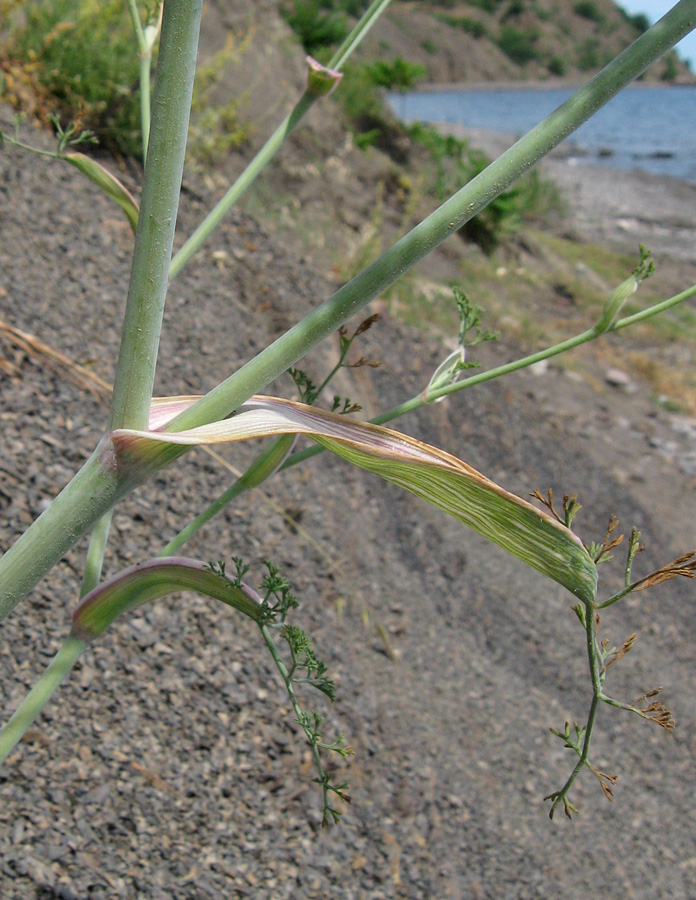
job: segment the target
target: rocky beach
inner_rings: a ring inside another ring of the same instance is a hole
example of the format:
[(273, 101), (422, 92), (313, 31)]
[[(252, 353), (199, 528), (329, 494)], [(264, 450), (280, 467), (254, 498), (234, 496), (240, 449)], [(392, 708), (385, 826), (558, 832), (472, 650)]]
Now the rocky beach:
[[(337, 703), (322, 709), (329, 729), (344, 731), (356, 754), (342, 769), (353, 798), (339, 827), (321, 830), (309, 753), (299, 737), (281, 684), (248, 623), (189, 595), (157, 602), (120, 621), (86, 655), (0, 772), (0, 896), (12, 900), (197, 900), (205, 898), (408, 900), (579, 900), (607, 896), (688, 900), (696, 895), (696, 696), (694, 582), (679, 578), (606, 611), (601, 626), (615, 645), (637, 631), (636, 649), (610, 672), (611, 691), (629, 701), (660, 685), (678, 723), (673, 736), (622, 711), (603, 709), (594, 745), (594, 765), (619, 778), (610, 804), (589, 771), (576, 788), (577, 819), (549, 821), (543, 797), (561, 786), (574, 761), (549, 729), (584, 720), (591, 697), (582, 637), (569, 595), (417, 499), (324, 455), (247, 495), (201, 532), (186, 551), (205, 560), (243, 556), (260, 577), (263, 557), (276, 560), (302, 600), (297, 622), (308, 627), (337, 684)], [(641, 575), (695, 548), (696, 418), (657, 402), (650, 385), (612, 359), (633, 338), (621, 335), (585, 355), (581, 372), (552, 363), (482, 386), (399, 423), (402, 430), (454, 453), (513, 492), (576, 493), (583, 507), (576, 524), (583, 541), (601, 541), (610, 515), (617, 515), (625, 532), (637, 526), (647, 547), (635, 565)], [(117, 209), (69, 167), (4, 148), (0, 154), (0, 318), (108, 381), (113, 377), (132, 238)], [(165, 320), (157, 390), (161, 395), (204, 391), (333, 291), (313, 260), (292, 256), (278, 239), (248, 214), (234, 213), (173, 288)], [(94, 446), (106, 422), (105, 397), (76, 382), (68, 366), (0, 334), (0, 548), (5, 550), (75, 472)], [(696, 282), (696, 185), (578, 163), (563, 147), (542, 164), (568, 203), (562, 234), (635, 253), (637, 242), (649, 245), (673, 293)], [(230, 473), (208, 456), (190, 453), (116, 510), (107, 573), (155, 555), (191, 513), (229, 486)], [(3, 625), (0, 640), (3, 718), (9, 716), (68, 632), (86, 546), (84, 539)], [(337, 387), (375, 414), (420, 390), (442, 357), (442, 339), (407, 325), (380, 306), (383, 316), (359, 348), (383, 367), (345, 371)], [(182, 199), (180, 234), (189, 233), (211, 201), (206, 185), (192, 178)], [(502, 329), (501, 340), (475, 349), (484, 368), (515, 358), (525, 349)], [(465, 134), (493, 156), (511, 139), (493, 133)], [(601, 574), (607, 592), (622, 582), (621, 547)], [(675, 366), (694, 367), (691, 346), (674, 341), (667, 350)], [(322, 347), (307, 367), (320, 372), (331, 366), (337, 347)], [(227, 464), (242, 467), (250, 450), (224, 453)]]
[[(696, 242), (693, 235), (696, 222), (696, 183), (654, 175), (637, 170), (630, 171), (599, 164), (572, 143), (572, 138), (553, 151), (541, 164), (541, 171), (558, 185), (568, 206), (568, 224), (584, 240), (613, 245), (633, 253), (640, 242), (651, 248), (656, 256), (692, 264), (696, 262)], [(480, 147), (490, 158), (496, 158), (515, 142), (515, 137), (510, 134), (439, 124), (438, 130), (469, 141), (473, 146)]]

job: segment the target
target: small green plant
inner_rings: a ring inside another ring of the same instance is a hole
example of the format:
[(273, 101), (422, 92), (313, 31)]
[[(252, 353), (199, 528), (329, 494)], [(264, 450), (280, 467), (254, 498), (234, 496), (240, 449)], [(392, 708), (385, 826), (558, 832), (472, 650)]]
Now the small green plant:
[(52, 113), (62, 118), (79, 120), (81, 127), (91, 130), (106, 148), (129, 154), (138, 153), (140, 148), (140, 104), (137, 89), (139, 74), (138, 57), (133, 51), (132, 31), (127, 10), (122, 0), (101, 3), (96, 0), (48, 0), (38, 3), (28, 0), (20, 5), (23, 16), (17, 16), (3, 51), (16, 80), (26, 80), (41, 100), (41, 108), (46, 118)]
[(404, 130), (388, 111), (369, 65), (360, 64), (347, 68), (345, 77), (335, 92), (336, 101), (341, 106), (346, 126), (353, 132), (357, 145), (362, 149), (377, 146), (389, 153), (397, 146)]
[(588, 71), (597, 68), (599, 64), (599, 58), (597, 48), (593, 39), (589, 38), (579, 46), (576, 62), (578, 67), (581, 71)]
[(231, 149), (236, 149), (248, 142), (253, 132), (251, 124), (244, 116), (244, 110), (249, 98), (244, 95), (235, 97), (223, 104), (215, 103), (213, 96), (223, 74), (223, 70), (231, 61), (240, 65), (248, 48), (248, 41), (242, 42), (239, 47), (230, 36), (226, 46), (197, 70), (192, 101), (190, 130), (187, 149), (187, 153), (200, 166), (206, 167), (218, 161)]
[(505, 21), (510, 18), (515, 18), (525, 12), (525, 8), (523, 0), (511, 0), (503, 14), (501, 21)]
[(580, 0), (573, 5), (574, 14), (593, 22), (598, 25), (604, 25), (606, 21), (605, 16), (601, 13), (594, 0)]
[(475, 38), (482, 38), (488, 36), (488, 30), (484, 23), (479, 20), (466, 16), (455, 15), (444, 13), (437, 13), (437, 18), (453, 28), (461, 29)]
[[(366, 422), (352, 416), (358, 405), (335, 394), (331, 411), (320, 407), (323, 390), (346, 361), (349, 350), (375, 319), (368, 317), (351, 333), (345, 330), (347, 321), (498, 197), (504, 205), (514, 202), (517, 178), (634, 78), (693, 25), (693, 1), (683, 0), (663, 21), (500, 158), (454, 192), (423, 221), (295, 325), (202, 396), (152, 398), (164, 305), (170, 284), (315, 103), (338, 83), (342, 66), (386, 6), (386, 0), (375, 0), (326, 67), (309, 59), (306, 88), (294, 108), (245, 171), (173, 257), (172, 253), (192, 97), (202, 0), (165, 0), (157, 65), (157, 79), (151, 118), (149, 88), (140, 92), (145, 172), (140, 208), (110, 173), (87, 163), (73, 147), (89, 138), (79, 127), (59, 130), (57, 152), (45, 154), (85, 173), (121, 206), (135, 230), (133, 260), (109, 419), (93, 452), (70, 482), (0, 560), (0, 616), (7, 616), (85, 533), (92, 531), (80, 595), (66, 642), (0, 733), (0, 761), (8, 756), (87, 646), (124, 614), (175, 591), (193, 591), (220, 602), (255, 622), (285, 684), (298, 725), (311, 748), (322, 793), (324, 823), (336, 821), (349, 798), (346, 787), (323, 763), (321, 753), (350, 754), (341, 737), (325, 739), (321, 713), (300, 707), (296, 689), (305, 684), (332, 700), (335, 688), (307, 633), (287, 620), (297, 604), (289, 583), (271, 561), (257, 590), (244, 581), (251, 567), (233, 556), (234, 574), (221, 562), (208, 563), (174, 555), (200, 528), (229, 503), (277, 473), (326, 450), (433, 505), (568, 591), (578, 601), (575, 610), (586, 632), (593, 700), (586, 724), (555, 733), (580, 757), (564, 787), (550, 795), (553, 811), (561, 802), (569, 815), (574, 809), (567, 795), (579, 772), (589, 766), (609, 793), (616, 779), (591, 767), (588, 754), (599, 702), (630, 710), (669, 729), (673, 721), (652, 690), (630, 705), (604, 695), (605, 671), (632, 648), (632, 637), (615, 650), (597, 639), (598, 613), (630, 594), (676, 577), (696, 575), (694, 552), (634, 582), (630, 567), (639, 549), (637, 532), (631, 537), (624, 589), (601, 603), (598, 599), (598, 567), (619, 543), (612, 522), (602, 543), (585, 545), (570, 527), (580, 506), (574, 496), (564, 498), (561, 513), (556, 511), (550, 491), (540, 509), (443, 450), (385, 427), (386, 423), (461, 391), (553, 357), (654, 316), (696, 295), (696, 286), (631, 315), (620, 317), (625, 303), (651, 271), (650, 255), (642, 249), (637, 269), (609, 295), (596, 321), (586, 330), (538, 352), (462, 378), (478, 361), (467, 358), (476, 345), (494, 338), (463, 291), (453, 292), (459, 323), (455, 350), (447, 355), (416, 395)], [(271, 438), (238, 479), (179, 532), (159, 553), (103, 581), (102, 567), (113, 508), (126, 496), (193, 447)], [(319, 386), (295, 364), (324, 339), (338, 331), (339, 357)], [(150, 49), (157, 29), (132, 17), (142, 56), (141, 85), (149, 86)], [(259, 393), (284, 373), (290, 374), (302, 398), (298, 402)], [(27, 149), (19, 134), (0, 136), (10, 148)], [(293, 453), (298, 434), (312, 439), (314, 447)], [(354, 365), (372, 365), (362, 357)]]
[(563, 76), (566, 72), (566, 63), (560, 56), (553, 56), (549, 61), (547, 67), (550, 74), (558, 76)]
[(650, 26), (650, 22), (648, 18), (644, 13), (630, 14), (620, 6), (619, 8), (621, 13), (625, 20), (631, 24), (635, 28), (637, 32), (641, 34), (648, 30)]
[[(696, 578), (696, 552), (690, 552), (645, 576), (632, 581), (632, 569), (635, 558), (644, 548), (640, 543), (640, 532), (633, 528), (628, 545), (624, 588), (604, 601), (572, 607), (585, 632), (592, 689), (592, 700), (585, 725), (565, 723), (563, 731), (551, 729), (552, 734), (561, 739), (565, 747), (578, 756), (578, 760), (562, 787), (546, 796), (545, 800), (551, 800), (550, 819), (561, 804), (568, 819), (578, 811), (571, 801), (569, 794), (578, 777), (587, 769), (596, 777), (606, 798), (613, 802), (613, 789), (618, 781), (617, 776), (603, 772), (590, 762), (591, 740), (600, 703), (635, 714), (671, 733), (674, 729), (675, 723), (671, 712), (658, 698), (662, 691), (660, 687), (651, 688), (629, 703), (617, 700), (604, 691), (608, 668), (622, 659), (633, 649), (637, 635), (631, 633), (618, 648), (607, 638), (600, 638), (601, 612), (632, 593), (650, 589), (677, 577)], [(609, 562), (612, 557), (611, 551), (623, 544), (623, 535), (615, 535), (618, 521), (613, 515), (609, 521), (604, 539), (601, 543), (588, 545), (588, 551), (597, 564)], [(550, 490), (546, 499), (535, 491), (536, 498), (555, 515), (569, 526), (580, 507), (575, 496), (563, 498), (563, 515), (559, 516), (553, 505), (553, 496)]]
[(670, 82), (676, 79), (678, 72), (678, 60), (675, 52), (672, 51), (666, 55), (664, 67), (661, 76), (661, 80)]
[(328, 49), (342, 42), (347, 36), (349, 29), (347, 19), (343, 11), (335, 8), (334, 4), (325, 0), (293, 0), (288, 6), (282, 7), (283, 14), (290, 26), (297, 35), (306, 51), (311, 55), (319, 56)]
[(494, 13), (497, 11), (498, 7), (504, 0), (472, 0), (473, 5), (489, 13)]
[(406, 91), (413, 88), (426, 74), (425, 68), (418, 64), (409, 63), (401, 57), (396, 57), (389, 62), (381, 60), (366, 66), (366, 71), (370, 79), (375, 86), (392, 90)]
[[(559, 207), (560, 201), (556, 189), (535, 171), (519, 180), (513, 188), (502, 193), (480, 214), (463, 227), (461, 234), (489, 253), (507, 236), (511, 235), (519, 228), (523, 221), (541, 217), (553, 209)], [(489, 162), (484, 154), (451, 135), (442, 135), (437, 129), (419, 124), (409, 126), (409, 137), (427, 149), (434, 164), (432, 171), (434, 177), (433, 190), (436, 197), (443, 200), (461, 185), (470, 181), (486, 168)]]
[(538, 32), (534, 30), (521, 30), (511, 25), (507, 25), (502, 28), (497, 43), (501, 50), (515, 63), (522, 65), (537, 59), (539, 54), (535, 45), (539, 36)]

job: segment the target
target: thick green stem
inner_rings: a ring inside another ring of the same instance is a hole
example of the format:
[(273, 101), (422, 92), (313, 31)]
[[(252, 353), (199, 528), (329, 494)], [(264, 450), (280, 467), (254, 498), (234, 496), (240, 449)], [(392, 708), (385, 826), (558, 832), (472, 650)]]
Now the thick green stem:
[[(150, 66), (151, 52), (141, 26), (134, 0), (128, 0), (141, 55), (141, 106), (144, 156), (146, 160), (143, 190), (120, 351), (111, 404), (110, 429), (122, 427), (146, 428), (152, 394), (181, 184), (193, 86), (202, 4), (202, 0), (167, 0), (163, 13), (154, 120), (150, 124)], [(101, 521), (89, 548), (83, 589), (90, 590), (98, 581), (110, 525), (110, 515)]]
[(195, 68), (202, 0), (167, 0), (164, 10), (150, 140), (122, 338), (112, 400), (110, 428), (129, 427), (146, 428), (151, 400), (181, 183)]
[(0, 764), (4, 761), (37, 717), (54, 692), (70, 671), (87, 645), (86, 641), (70, 636), (63, 645), (45, 671), (17, 710), (0, 732)]
[(64, 555), (101, 516), (113, 507), (127, 489), (124, 482), (120, 493), (117, 477), (101, 461), (101, 444), (78, 473), (42, 514), (0, 559), (0, 620), (4, 619), (28, 592)]

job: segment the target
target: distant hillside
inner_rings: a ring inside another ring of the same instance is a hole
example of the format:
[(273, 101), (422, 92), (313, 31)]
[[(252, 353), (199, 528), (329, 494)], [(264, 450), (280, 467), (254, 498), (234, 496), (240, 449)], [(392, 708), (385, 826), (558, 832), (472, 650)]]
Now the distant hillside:
[[(395, 0), (366, 42), (361, 52), (363, 58), (388, 60), (399, 57), (425, 67), (427, 82), (474, 82), (563, 79), (578, 82), (598, 70), (640, 35), (649, 25), (645, 16), (630, 16), (609, 0), (441, 0)], [(687, 65), (671, 52), (647, 72), (644, 78), (651, 81), (693, 82), (694, 78)], [(349, 0), (324, 0), (315, 6), (349, 9), (356, 4)], [(307, 0), (287, 0), (287, 7), (297, 2), (301, 4)]]

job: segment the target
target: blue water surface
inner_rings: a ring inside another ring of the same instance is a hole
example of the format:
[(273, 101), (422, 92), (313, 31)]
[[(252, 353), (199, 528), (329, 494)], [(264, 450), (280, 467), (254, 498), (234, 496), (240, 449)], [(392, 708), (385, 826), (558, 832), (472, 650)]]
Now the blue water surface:
[[(696, 182), (696, 86), (663, 87), (639, 85), (629, 88), (613, 99), (569, 138), (588, 162), (628, 169), (642, 169), (657, 175), (670, 176)], [(573, 94), (571, 89), (491, 89), (423, 91), (406, 94), (390, 94), (390, 101), (396, 113), (406, 121), (458, 124), (466, 127), (521, 135), (530, 129)]]

